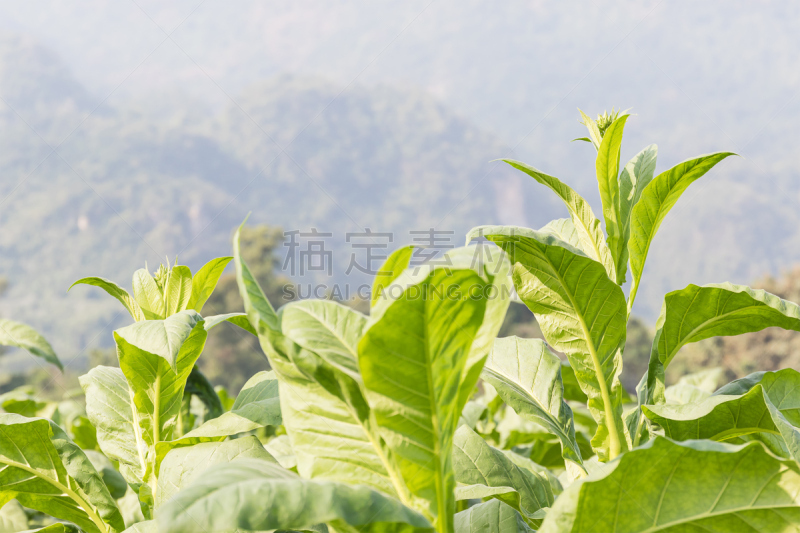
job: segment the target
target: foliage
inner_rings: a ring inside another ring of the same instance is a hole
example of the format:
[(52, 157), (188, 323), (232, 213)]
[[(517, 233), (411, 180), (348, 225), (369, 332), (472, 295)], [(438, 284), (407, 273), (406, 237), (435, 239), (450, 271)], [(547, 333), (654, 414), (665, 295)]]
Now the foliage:
[[(411, 248), (401, 248), (388, 258), (373, 285), (369, 314), (331, 300), (297, 300), (275, 309), (242, 253), (241, 226), (233, 238), (235, 277), (244, 312), (203, 317), (200, 312), (228, 258), (215, 260), (193, 277), (186, 267), (161, 267), (154, 278), (145, 269), (135, 274), (133, 296), (105, 279), (86, 278), (81, 282), (102, 287), (125, 305), (136, 322), (113, 332), (119, 367), (98, 365), (81, 378), (87, 407), (41, 401), (30, 390), (18, 389), (0, 397), (0, 461), (0, 499), (7, 504), (2, 521), (21, 525), (30, 512), (42, 512), (89, 532), (162, 532), (216, 531), (507, 532), (787, 531), (800, 528), (800, 373), (792, 369), (755, 373), (717, 388), (722, 371), (709, 370), (668, 385), (665, 372), (683, 346), (716, 336), (733, 336), (774, 327), (800, 331), (800, 306), (766, 292), (732, 284), (692, 285), (666, 295), (635, 397), (620, 382), (625, 361), (641, 364), (642, 325), (632, 322), (631, 310), (652, 238), (682, 191), (730, 153), (704, 155), (654, 175), (655, 146), (646, 148), (620, 170), (619, 152), (627, 114), (610, 114), (602, 126), (583, 116), (598, 149), (597, 166), (606, 231), (587, 203), (568, 185), (521, 162), (508, 162), (561, 196), (571, 214), (538, 230), (482, 225), (467, 235), (488, 240), (450, 250), (442, 260), (411, 267)], [(211, 327), (230, 320), (256, 336), (271, 369), (254, 374), (232, 402), (195, 369)], [(532, 311), (543, 338), (498, 337), (512, 299), (520, 300)], [(629, 325), (641, 334), (629, 344)], [(46, 526), (62, 530), (73, 526), (56, 522)], [(630, 292), (623, 291), (631, 263)]]

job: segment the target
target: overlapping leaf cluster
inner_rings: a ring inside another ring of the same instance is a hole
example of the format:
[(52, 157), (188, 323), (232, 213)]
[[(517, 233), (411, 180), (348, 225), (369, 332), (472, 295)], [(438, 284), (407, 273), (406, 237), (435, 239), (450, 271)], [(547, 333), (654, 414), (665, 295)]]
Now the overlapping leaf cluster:
[[(662, 222), (687, 187), (732, 153), (702, 155), (655, 174), (657, 146), (647, 146), (621, 167), (622, 134), (630, 115), (623, 112), (583, 119), (597, 153), (596, 170), (602, 204), (602, 222), (577, 192), (557, 179), (519, 161), (505, 161), (554, 191), (570, 214), (539, 229), (483, 225), (467, 234), (467, 245), (426, 264), (414, 264), (412, 247), (400, 248), (388, 258), (374, 281), (369, 315), (332, 301), (297, 301), (274, 310), (240, 255), (237, 231), (233, 257), (214, 260), (193, 276), (186, 266), (162, 266), (153, 277), (145, 268), (134, 275), (132, 295), (107, 279), (87, 278), (76, 282), (100, 287), (124, 304), (136, 323), (113, 332), (120, 367), (96, 367), (80, 379), (87, 402), (42, 403), (30, 390), (17, 390), (0, 398), (0, 531), (47, 525), (42, 531), (130, 532), (261, 531), (366, 532), (557, 532), (800, 531), (800, 371), (759, 372), (718, 388), (720, 373), (711, 369), (667, 386), (666, 369), (684, 345), (716, 336), (737, 335), (773, 327), (800, 331), (800, 307), (770, 294), (727, 283), (688, 287), (665, 295), (647, 370), (633, 396), (620, 385), (627, 328), (649, 250)], [(233, 401), (217, 393), (194, 365), (203, 351), (208, 329), (226, 320), (257, 336), (271, 370), (255, 374)], [(245, 313), (203, 317), (200, 312), (229, 260), (233, 259)], [(515, 299), (533, 310), (545, 339), (496, 338), (510, 302)], [(50, 345), (28, 326), (0, 321), (1, 340), (58, 364)], [(30, 520), (33, 512), (52, 516), (50, 523)]]

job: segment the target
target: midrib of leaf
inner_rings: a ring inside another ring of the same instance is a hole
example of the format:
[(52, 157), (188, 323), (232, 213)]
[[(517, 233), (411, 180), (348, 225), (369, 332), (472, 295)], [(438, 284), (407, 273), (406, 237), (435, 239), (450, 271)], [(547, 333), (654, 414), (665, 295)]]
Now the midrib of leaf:
[[(452, 533), (448, 527), (449, 521), (445, 515), (447, 511), (446, 506), (446, 496), (443, 484), (445, 475), (442, 468), (440, 438), (441, 432), (438, 409), (436, 404), (435, 395), (435, 381), (432, 374), (432, 362), (430, 359), (430, 336), (428, 322), (427, 320), (422, 320), (425, 325), (424, 330), (423, 345), (426, 362), (426, 375), (430, 391), (429, 400), (434, 437), (434, 455), (436, 459), (436, 472), (435, 483), (437, 494), (437, 506), (436, 529), (441, 533)], [(424, 304), (422, 314), (427, 313)]]
[(0, 456), (0, 463), (5, 464), (10, 467), (18, 468), (27, 472), (48, 483), (64, 493), (78, 505), (96, 525), (100, 531), (107, 533), (108, 529), (102, 519), (95, 513), (90, 505), (86, 501), (70, 488), (64, 485), (57, 480), (45, 476), (36, 470), (25, 464), (14, 461)]
[[(518, 391), (545, 412), (550, 415), (551, 420), (558, 422), (556, 426), (560, 430), (562, 429), (560, 422), (550, 412), (548, 408), (547, 408), (525, 389), (517, 385), (511, 377), (492, 368), (486, 368), (485, 371), (495, 375), (507, 378), (513, 388)], [(569, 437), (561, 431), (558, 431), (566, 438)], [(539, 364), (541, 366), (541, 359)]]
[(784, 469), (779, 469), (774, 475), (769, 478), (747, 506), (742, 506), (734, 508), (730, 508), (723, 511), (713, 512), (724, 492), (728, 488), (729, 482), (736, 468), (734, 468), (729, 479), (721, 489), (710, 510), (706, 512), (689, 517), (658, 525), (656, 523), (658, 519), (662, 502), (667, 489), (685, 453), (681, 457), (676, 460), (673, 470), (665, 482), (660, 499), (653, 524), (650, 528), (641, 531), (638, 533), (654, 533), (665, 530), (677, 525), (689, 523), (709, 518), (742, 512), (763, 509), (771, 510), (780, 509), (797, 509), (798, 505), (789, 505), (771, 506), (767, 505), (754, 507), (753, 504), (776, 475), (782, 473)]
[[(696, 327), (692, 329), (684, 339), (690, 339), (700, 330), (717, 321), (737, 314), (738, 313), (760, 307), (764, 307), (764, 305), (751, 305), (746, 307), (740, 308), (714, 317), (708, 320), (703, 322)], [(665, 361), (669, 360), (676, 355), (679, 350), (687, 343), (679, 341), (673, 349), (668, 352), (668, 356)], [(686, 319), (687, 314), (684, 314), (682, 318), (682, 322)], [(680, 336), (680, 329), (679, 331), (679, 338)]]
[(142, 449), (143, 439), (141, 433), (141, 429), (139, 425), (137, 413), (134, 401), (134, 394), (131, 388), (129, 387), (130, 404), (132, 415), (132, 423), (134, 434), (136, 441), (136, 446), (139, 457), (142, 476), (144, 476), (146, 472), (146, 463)]
[(547, 261), (565, 292), (579, 320), (594, 367), (595, 373), (600, 387), (602, 400), (604, 405), (604, 412), (610, 440), (609, 460), (613, 459), (618, 456), (621, 450), (621, 445), (616, 424), (614, 420), (611, 405), (611, 401), (600, 362), (593, 342), (582, 313), (580, 312), (572, 294), (561, 275), (546, 255), (547, 254), (541, 254)]

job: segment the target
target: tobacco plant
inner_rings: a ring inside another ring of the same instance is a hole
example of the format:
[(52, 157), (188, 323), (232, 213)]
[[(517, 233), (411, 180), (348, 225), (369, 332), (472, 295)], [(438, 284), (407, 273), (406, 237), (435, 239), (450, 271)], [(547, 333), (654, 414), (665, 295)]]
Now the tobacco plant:
[[(628, 114), (614, 113), (582, 120), (597, 151), (596, 168), (603, 207), (603, 224), (580, 195), (557, 179), (519, 161), (505, 161), (556, 192), (571, 215), (538, 229), (484, 225), (468, 233), (467, 244), (428, 264), (412, 265), (413, 247), (400, 248), (389, 257), (374, 281), (369, 316), (331, 300), (296, 301), (274, 310), (241, 256), (236, 232), (233, 259), (246, 313), (204, 318), (199, 314), (221, 271), (193, 278), (185, 267), (161, 268), (155, 278), (145, 270), (134, 277), (134, 297), (105, 279), (87, 278), (79, 282), (101, 286), (122, 302), (137, 322), (114, 332), (120, 368), (97, 367), (81, 378), (94, 442), (66, 416), (28, 417), (45, 411), (27, 391), (0, 400), (19, 414), (0, 414), (0, 499), (5, 506), (0, 519), (17, 519), (24, 505), (62, 520), (48, 527), (65, 532), (73, 524), (87, 532), (220, 532), (251, 531), (499, 533), (567, 532), (800, 531), (800, 373), (793, 369), (756, 373), (718, 388), (719, 371), (709, 370), (666, 385), (666, 369), (683, 345), (715, 336), (741, 334), (774, 326), (800, 331), (800, 307), (767, 293), (729, 284), (691, 286), (665, 295), (648, 366), (634, 397), (620, 386), (627, 326), (651, 243), (662, 221), (687, 187), (732, 153), (702, 155), (655, 175), (657, 147), (649, 145), (620, 169), (620, 145)], [(182, 404), (209, 328), (227, 318), (256, 335), (272, 370), (256, 374), (233, 401), (220, 402), (220, 415), (180, 429)], [(533, 310), (545, 339), (496, 338), (512, 299)], [(121, 516), (130, 486), (144, 522)]]

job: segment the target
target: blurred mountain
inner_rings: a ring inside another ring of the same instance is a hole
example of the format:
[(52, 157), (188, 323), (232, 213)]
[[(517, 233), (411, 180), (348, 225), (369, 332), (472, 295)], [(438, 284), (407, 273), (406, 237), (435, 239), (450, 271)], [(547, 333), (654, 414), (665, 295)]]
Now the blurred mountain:
[(1, 312), (35, 320), (44, 330), (64, 315), (83, 325), (67, 328), (70, 350), (109, 336), (115, 306), (85, 287), (66, 297), (62, 291), (79, 275), (98, 274), (124, 281), (146, 260), (153, 266), (168, 253), (195, 267), (213, 254), (227, 253), (229, 231), (251, 210), (253, 223), (336, 232), (337, 265), (347, 266), (349, 248), (341, 241), (348, 230), (398, 231), (395, 246), (409, 241), (408, 230), (435, 226), (461, 235), (471, 224), (501, 222), (537, 227), (566, 214), (545, 188), (490, 161), (510, 154), (574, 185), (600, 213), (592, 147), (568, 141), (585, 134), (577, 120), (576, 107), (593, 114), (613, 106), (632, 109), (621, 156), (625, 161), (649, 143), (659, 143), (659, 172), (695, 155), (720, 150), (739, 152), (690, 188), (666, 220), (653, 244), (634, 312), (653, 323), (666, 293), (693, 283), (748, 282), (800, 261), (800, 183), (791, 133), (800, 116), (800, 76), (793, 51), (800, 47), (800, 7), (794, 4), (715, 0), (699, 3), (597, 1), (582, 4), (513, 0), (499, 4), (468, 0), (390, 2), (246, 0), (235, 5), (198, 0), (114, 2), (46, 0), (0, 4), (0, 255), (0, 270), (13, 284), (0, 304)]
[[(504, 153), (504, 145), (426, 93), (385, 87), (354, 87), (343, 95), (341, 85), (315, 77), (281, 76), (247, 87), (230, 105), (211, 116), (196, 113), (190, 98), (174, 93), (157, 102), (131, 101), (119, 106), (95, 103), (50, 51), (28, 40), (13, 36), (2, 39), (0, 61), (4, 92), (0, 107), (0, 173), (0, 271), (12, 282), (0, 304), (3, 316), (24, 320), (42, 330), (66, 360), (83, 358), (88, 348), (111, 344), (110, 330), (130, 321), (116, 301), (95, 288), (77, 287), (66, 295), (66, 289), (78, 278), (97, 274), (129, 287), (132, 273), (147, 262), (152, 270), (168, 256), (196, 269), (213, 256), (230, 255), (230, 232), (252, 211), (250, 222), (306, 231), (312, 228), (333, 234), (327, 249), (335, 251), (334, 281), (369, 282), (369, 276), (343, 277), (352, 250), (345, 240), (345, 232), (394, 232), (390, 250), (411, 241), (410, 230), (451, 229), (450, 246), (461, 246), (465, 232), (474, 225), (502, 220), (526, 224), (520, 178), (504, 168), (485, 179), (492, 168), (488, 161)], [(551, 199), (532, 197), (526, 207), (556, 213)], [(6, 364), (24, 364), (28, 359), (21, 355), (19, 360), (7, 359)]]

